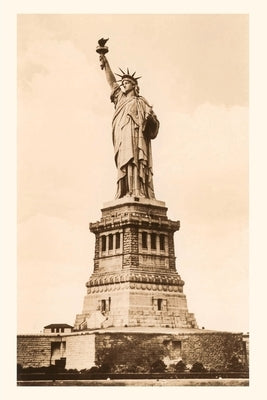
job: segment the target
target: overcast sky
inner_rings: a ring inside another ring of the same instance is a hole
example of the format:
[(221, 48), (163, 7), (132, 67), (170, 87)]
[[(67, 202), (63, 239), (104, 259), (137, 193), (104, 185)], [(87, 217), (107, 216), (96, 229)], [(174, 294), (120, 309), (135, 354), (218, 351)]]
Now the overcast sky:
[(114, 199), (116, 174), (111, 136), (111, 125), (113, 106), (109, 99), (110, 91), (95, 51), (99, 37), (109, 37), (109, 61), (114, 72), (127, 68), (143, 77), (139, 80), (140, 93), (152, 104), (160, 122), (159, 136), (152, 142), (155, 193), (157, 199), (166, 202), (169, 218), (181, 221), (181, 230), (175, 234), (177, 269), (185, 283), (184, 290), (187, 297), (189, 310), (195, 314), (199, 326), (217, 330), (248, 331), (248, 26), (248, 16), (242, 15), (20, 15), (17, 20), (18, 26), (18, 332), (40, 332), (46, 324), (59, 322), (73, 324), (77, 313), (81, 313), (86, 281), (92, 272), (94, 252), (94, 235), (88, 231), (88, 224), (100, 219), (103, 203)]

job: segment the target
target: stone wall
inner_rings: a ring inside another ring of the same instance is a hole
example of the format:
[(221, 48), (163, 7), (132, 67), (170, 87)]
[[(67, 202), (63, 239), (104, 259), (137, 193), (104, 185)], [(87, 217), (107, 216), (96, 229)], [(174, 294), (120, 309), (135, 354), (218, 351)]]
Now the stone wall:
[[(82, 314), (76, 315), (75, 330), (86, 329), (86, 324), (83, 328), (83, 322), (97, 311), (101, 311), (108, 321), (105, 325), (90, 326), (92, 328), (112, 327), (137, 326), (149, 327), (190, 328), (197, 328), (197, 324), (194, 315), (188, 312), (186, 297), (182, 292), (182, 283), (175, 276), (177, 284), (170, 285), (157, 283), (124, 282), (109, 284), (103, 284), (96, 286), (88, 287), (88, 294), (85, 296)], [(101, 305), (104, 301), (108, 306), (103, 309)], [(157, 302), (161, 302), (160, 308)]]
[[(187, 364), (191, 365), (199, 361), (207, 368), (224, 369), (230, 361), (233, 355), (237, 356), (245, 364), (247, 358), (242, 334), (235, 333), (197, 330), (187, 330), (183, 332), (173, 331), (158, 333), (154, 333), (153, 330), (145, 332), (135, 332), (125, 328), (124, 331), (103, 330), (66, 335), (19, 335), (17, 341), (18, 347), (17, 362), (24, 367), (47, 367), (61, 357), (66, 358), (66, 369), (89, 369), (96, 364), (100, 366), (104, 363), (127, 366), (135, 365), (144, 370), (149, 370), (154, 361), (161, 359), (167, 364), (173, 364), (182, 359)], [(52, 360), (51, 348), (55, 347), (51, 342), (63, 343), (64, 354), (54, 353), (54, 359)]]
[[(129, 311), (129, 294), (128, 283), (115, 283), (112, 285), (104, 285), (96, 287), (90, 288), (88, 290), (89, 293), (85, 296), (82, 314), (84, 318), (89, 317), (96, 311), (102, 312), (105, 317), (110, 320), (110, 324), (107, 326), (121, 326), (128, 325)], [(101, 301), (106, 301), (107, 306), (104, 312), (101, 308)], [(80, 316), (78, 316), (75, 323), (75, 327), (79, 327)], [(99, 328), (99, 326), (94, 328)]]
[[(94, 334), (84, 333), (85, 334), (67, 335), (18, 335), (17, 340), (17, 363), (24, 367), (47, 367), (55, 363), (55, 360), (62, 357), (66, 358), (66, 369), (75, 369), (79, 370), (92, 367), (94, 365), (95, 357), (95, 338)], [(60, 352), (53, 352), (52, 347), (53, 349), (52, 342), (64, 343), (64, 353)]]
[(210, 368), (221, 369), (225, 368), (234, 354), (244, 362), (244, 355), (243, 335), (229, 332), (216, 332), (200, 333), (198, 334), (182, 334), (178, 336), (182, 342), (182, 346), (181, 357), (186, 364), (192, 364), (196, 362), (200, 362), (204, 365)]
[(159, 334), (137, 333), (108, 333), (96, 335), (96, 363), (100, 365), (104, 363), (114, 363), (117, 365), (125, 365), (130, 366), (134, 364), (145, 369), (149, 369), (153, 362), (159, 359), (163, 360), (168, 364), (175, 363), (182, 359), (187, 364), (192, 365), (196, 362), (201, 362), (207, 368), (221, 369), (225, 368), (230, 361), (232, 356), (235, 355), (243, 361), (245, 360), (243, 341), (242, 334), (237, 334), (226, 332), (195, 332), (184, 334)]
[(139, 263), (138, 248), (138, 231), (137, 227), (127, 227), (124, 229), (123, 240), (123, 268), (132, 267), (138, 267)]
[(168, 335), (163, 335), (135, 333), (128, 334), (124, 333), (107, 333), (103, 334), (99, 333), (96, 337), (96, 365), (109, 364), (122, 365), (130, 367), (134, 365), (149, 370), (151, 364), (158, 359), (162, 359), (168, 355), (168, 350), (164, 344), (163, 345), (164, 340), (168, 340)]
[(24, 367), (37, 367), (44, 366), (46, 367), (50, 365), (51, 353), (51, 336), (45, 335), (19, 335), (17, 338), (17, 363)]
[(80, 335), (70, 336), (66, 338), (66, 369), (75, 369), (79, 370), (84, 369), (88, 369), (95, 365), (95, 334), (84, 334)]
[(169, 255), (170, 259), (169, 266), (170, 270), (176, 270), (175, 259), (176, 261), (175, 255), (174, 240), (173, 235), (170, 231), (168, 234), (168, 241)]

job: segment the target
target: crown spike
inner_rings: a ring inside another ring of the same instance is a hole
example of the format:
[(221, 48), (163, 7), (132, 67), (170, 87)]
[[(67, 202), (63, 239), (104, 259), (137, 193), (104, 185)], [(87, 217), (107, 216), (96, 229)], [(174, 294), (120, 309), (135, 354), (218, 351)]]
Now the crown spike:
[(136, 72), (135, 71), (132, 75), (130, 72), (128, 66), (126, 72), (124, 72), (119, 66), (119, 70), (121, 71), (122, 75), (117, 73), (115, 73), (116, 75), (120, 77), (120, 79), (116, 82), (123, 81), (125, 79), (132, 79), (136, 84), (137, 82), (137, 80), (141, 78), (141, 76), (137, 77), (135, 77)]

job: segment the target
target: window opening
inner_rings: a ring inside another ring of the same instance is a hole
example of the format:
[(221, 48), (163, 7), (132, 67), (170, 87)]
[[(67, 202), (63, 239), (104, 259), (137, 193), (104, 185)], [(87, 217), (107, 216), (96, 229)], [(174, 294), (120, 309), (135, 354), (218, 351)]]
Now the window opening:
[(157, 299), (157, 307), (159, 311), (162, 310), (162, 299)]
[(106, 311), (106, 300), (101, 300), (101, 311), (104, 312)]
[(109, 237), (109, 250), (112, 250), (113, 248), (113, 235), (111, 234), (107, 237)]
[(142, 246), (143, 248), (147, 248), (147, 232), (142, 232)]
[(102, 251), (105, 252), (106, 250), (106, 236), (102, 236), (102, 244), (101, 248), (102, 246)]
[(119, 249), (120, 247), (120, 234), (118, 231), (116, 234), (116, 246), (115, 244), (116, 249)]
[(151, 233), (151, 249), (156, 249), (156, 235), (157, 237), (156, 233)]
[(161, 234), (160, 237), (160, 250), (165, 250), (165, 235)]

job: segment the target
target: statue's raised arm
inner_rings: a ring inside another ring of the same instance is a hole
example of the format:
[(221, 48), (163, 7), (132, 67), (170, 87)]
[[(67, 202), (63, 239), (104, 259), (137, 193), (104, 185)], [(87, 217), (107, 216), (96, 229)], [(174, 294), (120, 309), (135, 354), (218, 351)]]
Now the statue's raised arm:
[(103, 38), (98, 41), (99, 46), (97, 46), (96, 51), (100, 54), (99, 58), (100, 62), (100, 66), (102, 70), (104, 69), (105, 71), (107, 80), (111, 88), (113, 88), (114, 83), (116, 83), (116, 79), (111, 69), (108, 61), (105, 55), (108, 51), (108, 47), (106, 45), (106, 41), (107, 43), (108, 39), (103, 39)]
[(105, 70), (106, 78), (111, 88), (111, 100), (115, 106), (115, 112), (112, 123), (112, 133), (115, 155), (115, 161), (118, 173), (117, 180), (117, 191), (116, 198), (127, 196), (151, 198), (155, 198), (153, 186), (153, 180), (151, 142), (157, 135), (159, 127), (159, 122), (151, 107), (145, 99), (139, 95), (138, 77), (135, 77), (135, 71), (132, 75), (127, 67), (127, 73), (120, 69), (122, 74), (116, 74), (121, 78), (117, 81), (112, 71), (105, 55), (108, 51), (108, 47), (105, 45), (108, 39), (100, 39), (96, 50), (100, 55), (100, 68)]
[(104, 55), (100, 55), (100, 65), (102, 65), (104, 70), (105, 70), (107, 80), (110, 86), (113, 87), (114, 83), (116, 83), (116, 79), (111, 69), (108, 61), (105, 55), (103, 54)]

